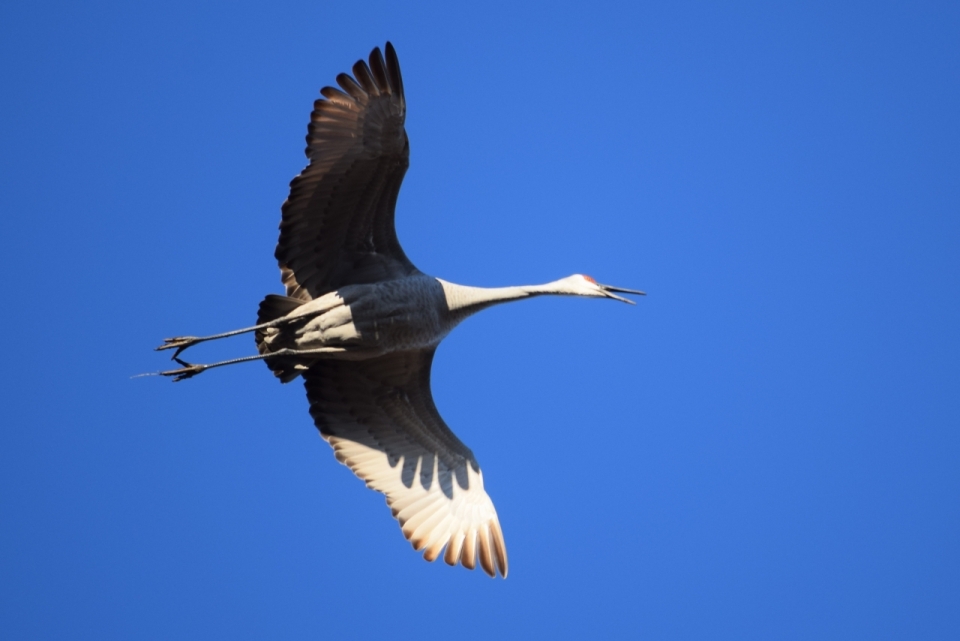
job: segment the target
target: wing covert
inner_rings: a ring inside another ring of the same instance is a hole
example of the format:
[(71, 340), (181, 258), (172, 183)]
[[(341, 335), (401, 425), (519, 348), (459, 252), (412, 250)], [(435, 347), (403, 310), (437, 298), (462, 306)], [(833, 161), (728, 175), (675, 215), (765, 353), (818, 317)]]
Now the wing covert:
[(320, 360), (303, 374), (314, 421), (324, 439), (333, 447), (337, 459), (349, 467), (369, 487), (383, 493), (406, 538), (431, 562), (442, 554), (446, 563), (474, 569), (477, 559), (489, 576), (507, 575), (508, 564), (504, 541), (495, 508), (484, 490), (482, 473), (471, 451), (449, 430), (435, 407), (430, 390), (430, 370), (435, 349), (394, 353), (375, 359), (360, 361)]
[(308, 301), (347, 284), (366, 283), (406, 276), (416, 272), (397, 241), (394, 225), (394, 209), (402, 180), (409, 163), (409, 145), (404, 125), (406, 107), (400, 70), (394, 47), (388, 41), (385, 60), (378, 47), (371, 52), (369, 65), (361, 59), (353, 67), (354, 78), (344, 73), (336, 76), (340, 89), (324, 87), (312, 113), (308, 128), (306, 154), (310, 164), (290, 183), (290, 193), (282, 208), (280, 235), (275, 254), (288, 296)]

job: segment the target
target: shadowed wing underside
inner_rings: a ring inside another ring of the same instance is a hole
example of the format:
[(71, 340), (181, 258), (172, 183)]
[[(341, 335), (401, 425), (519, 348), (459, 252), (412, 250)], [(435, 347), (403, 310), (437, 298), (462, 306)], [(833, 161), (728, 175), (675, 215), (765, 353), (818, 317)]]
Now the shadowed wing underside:
[(306, 154), (311, 162), (291, 183), (290, 195), (283, 206), (279, 240), (275, 255), (279, 263), (287, 296), (309, 301), (347, 284), (368, 283), (401, 277), (417, 272), (399, 246), (394, 227), (394, 208), (403, 177), (408, 166), (409, 146), (404, 126), (405, 102), (398, 60), (392, 45), (387, 43), (385, 60), (378, 47), (371, 53), (368, 64), (362, 60), (353, 65), (353, 77), (342, 73), (336, 79), (341, 89), (325, 87), (320, 92), (326, 98), (316, 100), (308, 129)]
[(303, 375), (315, 425), (334, 449), (336, 456), (371, 488), (383, 493), (406, 538), (431, 562), (441, 555), (449, 565), (461, 564), (473, 570), (477, 557), (482, 568), (491, 576), (507, 575), (508, 566), (504, 541), (494, 506), (483, 488), (482, 474), (471, 451), (449, 430), (434, 405), (430, 388), (430, 370), (435, 350), (400, 352), (365, 361), (320, 360)]

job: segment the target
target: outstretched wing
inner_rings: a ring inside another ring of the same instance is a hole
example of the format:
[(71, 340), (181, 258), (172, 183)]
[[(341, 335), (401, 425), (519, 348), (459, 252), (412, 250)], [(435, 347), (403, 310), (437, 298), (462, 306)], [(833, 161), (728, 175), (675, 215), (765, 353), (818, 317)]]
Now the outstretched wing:
[(308, 301), (347, 284), (366, 283), (406, 276), (417, 271), (401, 249), (394, 229), (394, 208), (403, 177), (408, 166), (409, 146), (404, 126), (405, 102), (399, 65), (394, 48), (387, 42), (385, 61), (378, 47), (373, 50), (367, 63), (360, 59), (353, 67), (354, 78), (344, 73), (336, 77), (342, 90), (325, 86), (320, 92), (325, 98), (316, 100), (308, 129), (306, 154), (310, 163), (291, 183), (290, 195), (283, 205), (279, 241), (275, 252), (288, 296)]
[(449, 430), (434, 405), (430, 388), (430, 370), (435, 349), (400, 352), (365, 361), (321, 360), (303, 374), (312, 415), (321, 435), (333, 446), (337, 458), (374, 489), (385, 494), (388, 505), (416, 550), (425, 550), (424, 558), (432, 562), (446, 549), (443, 557), (447, 564), (475, 568), (478, 552), (481, 567), (491, 576), (508, 574), (507, 554), (496, 511), (484, 489), (481, 471), (471, 451)]

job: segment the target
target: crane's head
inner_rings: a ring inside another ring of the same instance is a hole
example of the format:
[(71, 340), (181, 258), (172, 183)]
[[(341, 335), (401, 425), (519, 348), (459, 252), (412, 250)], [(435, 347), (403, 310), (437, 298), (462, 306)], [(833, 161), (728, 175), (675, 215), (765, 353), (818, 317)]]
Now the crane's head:
[(597, 283), (592, 277), (581, 274), (576, 274), (555, 282), (560, 288), (560, 293), (583, 296), (609, 298), (632, 304), (636, 304), (632, 300), (616, 295), (615, 292), (638, 295), (647, 295), (642, 291), (617, 287)]

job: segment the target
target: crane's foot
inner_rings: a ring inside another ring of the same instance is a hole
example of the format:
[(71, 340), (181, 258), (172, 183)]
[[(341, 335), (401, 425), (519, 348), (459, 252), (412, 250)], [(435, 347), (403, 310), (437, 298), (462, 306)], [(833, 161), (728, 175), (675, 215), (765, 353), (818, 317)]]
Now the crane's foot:
[(209, 365), (197, 364), (190, 364), (174, 356), (174, 360), (184, 367), (180, 369), (159, 372), (163, 376), (174, 377), (172, 381), (177, 382), (190, 378), (208, 369)]
[(161, 351), (171, 349), (176, 349), (176, 350), (172, 358), (175, 360), (180, 353), (189, 347), (202, 341), (202, 338), (190, 336), (186, 336), (184, 337), (177, 337), (164, 339), (164, 344), (156, 348), (155, 351)]

